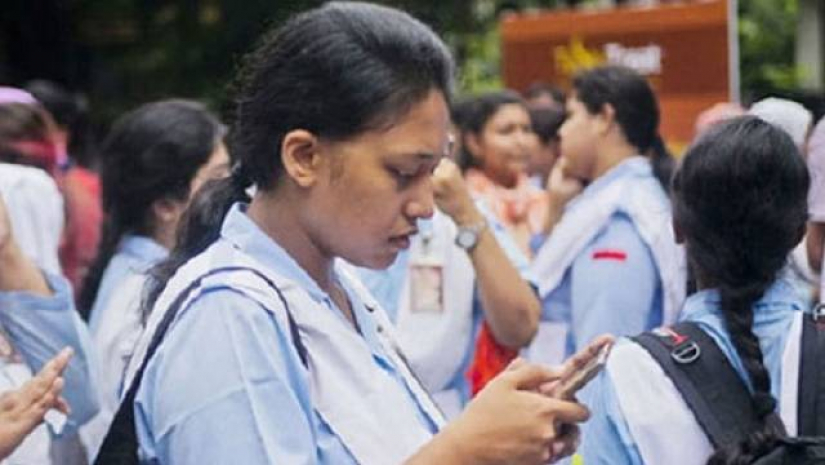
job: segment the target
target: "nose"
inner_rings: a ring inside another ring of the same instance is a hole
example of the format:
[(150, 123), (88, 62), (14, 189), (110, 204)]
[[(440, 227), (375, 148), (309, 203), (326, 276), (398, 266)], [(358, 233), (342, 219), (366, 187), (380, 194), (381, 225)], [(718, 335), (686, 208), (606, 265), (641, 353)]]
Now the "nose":
[(433, 216), (434, 212), (434, 192), (431, 177), (427, 175), (424, 180), (415, 188), (406, 204), (404, 208), (404, 213), (409, 219), (416, 220), (420, 218), (429, 218)]

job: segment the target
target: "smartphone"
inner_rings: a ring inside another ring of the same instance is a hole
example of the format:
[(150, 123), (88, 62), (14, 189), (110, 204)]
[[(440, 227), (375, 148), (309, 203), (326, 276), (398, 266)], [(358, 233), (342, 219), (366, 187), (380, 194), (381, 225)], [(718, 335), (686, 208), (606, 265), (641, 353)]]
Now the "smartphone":
[(599, 351), (597, 355), (590, 359), (584, 367), (574, 372), (560, 381), (560, 384), (553, 389), (553, 396), (562, 399), (568, 400), (573, 398), (575, 394), (603, 370), (606, 364), (608, 356), (613, 344), (605, 344)]

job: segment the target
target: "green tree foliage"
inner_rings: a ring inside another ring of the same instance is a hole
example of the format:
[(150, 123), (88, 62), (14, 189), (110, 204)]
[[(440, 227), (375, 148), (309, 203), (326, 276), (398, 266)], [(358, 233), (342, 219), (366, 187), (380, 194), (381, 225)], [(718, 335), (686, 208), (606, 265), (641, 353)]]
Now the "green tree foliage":
[(739, 0), (739, 24), (741, 85), (743, 97), (757, 97), (777, 91), (795, 90), (804, 71), (795, 66), (794, 53), (796, 26), (798, 10), (798, 0)]
[[(73, 74), (82, 77), (69, 84), (89, 94), (98, 120), (104, 125), (121, 112), (149, 100), (174, 96), (204, 99), (219, 109), (228, 99), (227, 85), (235, 72), (240, 58), (270, 24), (279, 23), (292, 13), (324, 3), (317, 0), (45, 0), (42, 5), (55, 5), (56, 16), (66, 15), (72, 31), (70, 39), (86, 54), (79, 64), (76, 59), (71, 66), (87, 68)], [(459, 65), (459, 91), (477, 92), (500, 87), (500, 53), (497, 29), (498, 17), (504, 10), (561, 7), (576, 3), (587, 4), (587, 0), (373, 0), (407, 10), (432, 26), (450, 44)], [(742, 89), (745, 96), (795, 88), (801, 72), (794, 67), (794, 39), (798, 0), (739, 0)], [(7, 0), (17, 14), (31, 8), (30, 0)], [(39, 52), (30, 58), (52, 64), (60, 61)], [(40, 13), (31, 13), (25, 30), (37, 27)], [(61, 76), (22, 76), (16, 84), (35, 77), (57, 78)], [(33, 66), (34, 70), (50, 68)], [(7, 18), (11, 24), (18, 19)]]

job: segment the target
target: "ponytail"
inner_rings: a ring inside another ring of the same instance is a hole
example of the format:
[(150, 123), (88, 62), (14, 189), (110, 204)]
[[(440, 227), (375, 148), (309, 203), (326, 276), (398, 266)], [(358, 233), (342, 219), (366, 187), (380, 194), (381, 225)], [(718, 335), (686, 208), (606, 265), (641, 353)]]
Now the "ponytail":
[(657, 134), (653, 140), (651, 145), (648, 150), (648, 154), (653, 170), (655, 176), (666, 192), (670, 191), (671, 180), (675, 167), (675, 163), (674, 159), (668, 150), (661, 136)]
[(146, 286), (141, 312), (145, 320), (148, 316), (152, 307), (169, 280), (184, 263), (202, 252), (218, 239), (223, 221), (230, 208), (237, 202), (249, 202), (250, 198), (245, 190), (252, 184), (241, 163), (236, 163), (233, 167), (231, 176), (225, 178), (208, 181), (197, 192), (182, 217), (176, 233), (176, 244), (169, 257), (152, 269)]
[(722, 465), (749, 464), (772, 449), (778, 440), (785, 435), (784, 427), (776, 412), (777, 401), (770, 392), (771, 386), (770, 375), (764, 364), (759, 340), (753, 332), (753, 305), (759, 300), (773, 281), (767, 280), (760, 283), (736, 289), (723, 286), (719, 288), (723, 316), (727, 330), (751, 382), (753, 389), (752, 401), (754, 410), (762, 426), (739, 443), (720, 448), (708, 459), (708, 465)]
[(78, 310), (83, 320), (88, 322), (90, 318), (92, 307), (94, 306), (104, 273), (116, 251), (125, 232), (122, 222), (117, 215), (112, 215), (102, 226), (101, 238), (97, 253), (83, 281), (81, 290), (77, 300)]
[(684, 238), (688, 261), (701, 287), (718, 289), (720, 307), (726, 331), (744, 368), (752, 390), (752, 402), (760, 427), (739, 443), (720, 446), (708, 460), (709, 465), (749, 464), (772, 449), (786, 433), (776, 412), (777, 402), (771, 393), (771, 377), (765, 365), (759, 339), (754, 332), (754, 308), (777, 279), (786, 263), (788, 255), (802, 238), (807, 214), (808, 171), (793, 142), (784, 132), (756, 118), (742, 116), (714, 126), (697, 139), (685, 155), (672, 182), (674, 218)]

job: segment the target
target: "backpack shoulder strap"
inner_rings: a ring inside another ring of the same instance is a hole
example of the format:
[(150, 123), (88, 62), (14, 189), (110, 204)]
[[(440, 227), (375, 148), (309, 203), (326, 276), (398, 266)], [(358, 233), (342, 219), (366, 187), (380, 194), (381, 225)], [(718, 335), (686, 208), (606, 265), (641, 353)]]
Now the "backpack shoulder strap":
[(670, 328), (666, 328), (636, 336), (632, 339), (649, 352), (670, 379), (681, 394), (703, 430), (716, 448), (740, 441), (760, 426), (754, 409), (750, 392), (727, 358), (712, 338), (695, 323), (681, 322)]
[(160, 346), (171, 324), (192, 292), (200, 288), (205, 279), (221, 273), (241, 271), (250, 272), (262, 280), (276, 292), (286, 311), (292, 342), (304, 366), (308, 366), (307, 351), (299, 336), (298, 329), (281, 290), (267, 276), (251, 267), (232, 266), (213, 269), (194, 280), (182, 291), (178, 294), (164, 315), (155, 332), (148, 347), (147, 352), (130, 386), (122, 400), (94, 463), (96, 465), (135, 465), (139, 463), (137, 452), (138, 444), (134, 415), (134, 404), (137, 392), (141, 384), (145, 370), (149, 362)]
[(822, 314), (825, 307), (820, 303), (815, 309), (813, 315), (804, 315), (802, 335), (798, 389), (798, 436), (825, 436), (825, 319)]

